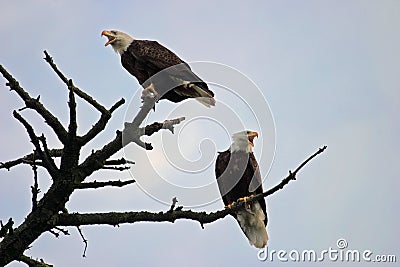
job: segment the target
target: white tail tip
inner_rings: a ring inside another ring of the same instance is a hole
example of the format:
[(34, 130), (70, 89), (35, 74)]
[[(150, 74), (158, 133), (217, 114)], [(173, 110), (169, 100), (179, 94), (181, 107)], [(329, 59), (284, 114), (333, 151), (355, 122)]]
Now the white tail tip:
[(264, 223), (265, 215), (259, 203), (257, 202), (251, 204), (251, 207), (237, 212), (237, 219), (242, 229), (249, 241), (251, 245), (255, 246), (257, 248), (264, 248), (267, 244), (269, 238)]

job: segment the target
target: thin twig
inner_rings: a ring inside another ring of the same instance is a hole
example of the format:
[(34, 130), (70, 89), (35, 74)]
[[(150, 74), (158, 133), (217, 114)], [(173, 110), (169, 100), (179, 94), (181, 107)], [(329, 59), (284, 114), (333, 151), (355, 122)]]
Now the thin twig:
[(172, 199), (172, 203), (170, 208), (168, 212), (172, 212), (174, 209), (176, 205), (176, 204), (178, 201), (176, 197), (173, 197)]
[(104, 165), (120, 165), (131, 164), (135, 164), (135, 162), (133, 161), (127, 160), (124, 158), (120, 158), (122, 159), (110, 160), (105, 161)]
[(59, 238), (59, 233), (54, 231), (55, 230), (50, 229), (50, 230), (47, 231), (52, 234), (57, 238)]
[(105, 166), (101, 168), (104, 169), (111, 170), (122, 171), (129, 170), (130, 168), (130, 166), (124, 166), (120, 167), (114, 166)]
[(56, 65), (53, 61), (52, 57), (50, 56), (46, 50), (44, 51), (45, 57), (45, 61), (49, 63), (52, 68), (63, 82), (66, 84), (68, 84), (68, 80), (58, 69)]
[(84, 251), (82, 257), (86, 257), (86, 252), (88, 244), (88, 240), (86, 239), (85, 238), (80, 228), (79, 227), (78, 225), (77, 228), (77, 229), (81, 237), (84, 244), (85, 244), (84, 249)]
[(55, 229), (62, 233), (66, 236), (70, 235), (68, 231), (68, 230), (58, 227), (54, 227), (54, 229)]
[(317, 151), (308, 158), (297, 167), (294, 172), (289, 171), (289, 175), (285, 178), (277, 185), (269, 190), (263, 193), (256, 195), (253, 196), (246, 200), (246, 202), (251, 202), (265, 197), (272, 194), (281, 189), (292, 180), (296, 180), (296, 176), (299, 171), (309, 162), (314, 158), (320, 154), (324, 152), (327, 147), (328, 146), (322, 146), (324, 147), (318, 149), (318, 151)]

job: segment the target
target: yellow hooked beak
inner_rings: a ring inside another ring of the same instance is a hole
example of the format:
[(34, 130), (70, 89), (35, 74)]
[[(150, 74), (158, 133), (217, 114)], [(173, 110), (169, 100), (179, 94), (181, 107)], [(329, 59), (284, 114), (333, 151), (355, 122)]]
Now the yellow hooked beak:
[(251, 131), (247, 134), (248, 138), (248, 139), (253, 146), (254, 146), (254, 145), (253, 141), (255, 137), (258, 137), (258, 133), (256, 132)]
[(111, 44), (117, 40), (115, 34), (114, 35), (111, 31), (105, 30), (103, 30), (101, 34), (101, 36), (105, 36), (109, 39), (108, 40), (105, 44), (105, 46), (109, 46), (107, 45)]

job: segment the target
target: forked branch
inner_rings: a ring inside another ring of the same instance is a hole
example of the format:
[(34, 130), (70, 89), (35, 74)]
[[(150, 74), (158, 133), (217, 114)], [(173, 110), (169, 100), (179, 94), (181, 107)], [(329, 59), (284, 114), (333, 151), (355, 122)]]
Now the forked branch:
[(8, 80), (7, 86), (10, 87), (10, 90), (14, 90), (20, 97), (25, 103), (26, 107), (34, 110), (43, 117), (45, 121), (54, 131), (60, 141), (64, 144), (67, 142), (67, 132), (59, 120), (48, 110), (47, 110), (39, 100), (39, 98), (33, 98), (20, 86), (18, 81), (5, 69), (0, 64), (0, 71), (6, 80)]

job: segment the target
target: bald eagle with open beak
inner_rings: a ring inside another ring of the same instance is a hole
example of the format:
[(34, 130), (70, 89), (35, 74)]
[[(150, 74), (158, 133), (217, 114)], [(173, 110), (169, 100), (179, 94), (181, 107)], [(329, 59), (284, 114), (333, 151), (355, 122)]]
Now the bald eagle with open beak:
[[(233, 134), (232, 139), (232, 143), (229, 149), (223, 152), (219, 152), (216, 162), (215, 168), (215, 172), (219, 189), (224, 203), (228, 208), (239, 199), (243, 200), (252, 195), (258, 194), (263, 192), (262, 185), (262, 181), (259, 167), (253, 152), (254, 142), (254, 138), (259, 136), (257, 132), (249, 131), (244, 131)], [(265, 201), (263, 198), (246, 205), (234, 215), (244, 233), (251, 244), (258, 248), (262, 248), (266, 246), (268, 239), (268, 235), (266, 230), (266, 226), (268, 221)]]
[(175, 103), (180, 102), (189, 98), (194, 98), (207, 107), (215, 106), (214, 94), (208, 87), (206, 83), (193, 72), (188, 64), (181, 59), (174, 53), (156, 41), (146, 40), (137, 40), (125, 33), (115, 30), (104, 30), (100, 35), (105, 36), (109, 39), (105, 44), (105, 46), (111, 45), (114, 50), (121, 56), (121, 62), (124, 68), (131, 74), (135, 76), (144, 89), (142, 95), (142, 99), (148, 97), (156, 97), (157, 99), (166, 99)]

